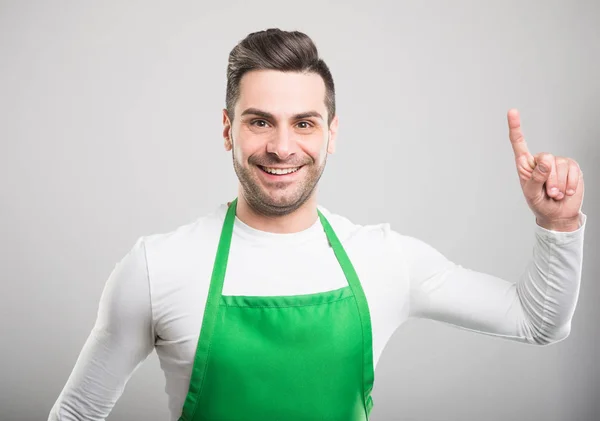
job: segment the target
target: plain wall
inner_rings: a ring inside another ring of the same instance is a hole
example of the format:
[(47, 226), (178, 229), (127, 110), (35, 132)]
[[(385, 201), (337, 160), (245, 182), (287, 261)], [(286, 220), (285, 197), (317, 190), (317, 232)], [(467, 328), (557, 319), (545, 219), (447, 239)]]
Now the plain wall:
[[(236, 195), (237, 180), (221, 137), (227, 57), (232, 47), (250, 32), (273, 27), (302, 30), (313, 38), (335, 77), (340, 128), (337, 153), (330, 157), (320, 188), (320, 204), (361, 224), (389, 222), (396, 231), (420, 238), (465, 267), (513, 280), (523, 272), (532, 251), (535, 221), (522, 196), (507, 130), (506, 111), (518, 107), (530, 150), (572, 157), (577, 160), (587, 178), (583, 210), (588, 216), (581, 292), (569, 339), (549, 347), (537, 347), (479, 335), (425, 320), (409, 321), (395, 333), (377, 366), (372, 420), (449, 421), (455, 420), (590, 421), (600, 419), (599, 307), (600, 85), (600, 3), (596, 1), (311, 1), (177, 1), (100, 1), (0, 1), (0, 184), (1, 188), (0, 419), (6, 421), (46, 419), (95, 321), (99, 298), (108, 275), (139, 236), (170, 231), (207, 213)], [(168, 420), (163, 376), (154, 352), (133, 376), (108, 420)]]

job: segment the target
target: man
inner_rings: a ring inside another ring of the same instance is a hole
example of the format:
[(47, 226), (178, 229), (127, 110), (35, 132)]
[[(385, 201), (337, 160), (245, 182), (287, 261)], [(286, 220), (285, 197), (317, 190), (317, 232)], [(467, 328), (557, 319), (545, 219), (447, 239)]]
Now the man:
[(250, 34), (233, 49), (229, 57), (226, 105), (223, 115), (224, 148), (232, 153), (233, 165), (239, 180), (238, 197), (215, 211), (169, 233), (142, 236), (111, 273), (102, 296), (97, 321), (69, 379), (50, 414), (49, 420), (104, 420), (134, 371), (154, 348), (165, 373), (171, 420), (367, 420), (373, 404), (371, 397), (375, 367), (388, 338), (409, 317), (430, 318), (489, 335), (540, 345), (552, 344), (567, 338), (578, 295), (581, 274), (583, 238), (586, 217), (581, 211), (584, 187), (582, 172), (574, 160), (544, 153), (532, 156), (526, 147), (516, 109), (508, 112), (509, 129), (522, 191), (536, 218), (534, 251), (524, 275), (514, 283), (456, 265), (424, 242), (392, 231), (388, 224), (360, 226), (317, 205), (316, 187), (329, 153), (334, 153), (338, 126), (333, 78), (308, 35), (272, 29)]

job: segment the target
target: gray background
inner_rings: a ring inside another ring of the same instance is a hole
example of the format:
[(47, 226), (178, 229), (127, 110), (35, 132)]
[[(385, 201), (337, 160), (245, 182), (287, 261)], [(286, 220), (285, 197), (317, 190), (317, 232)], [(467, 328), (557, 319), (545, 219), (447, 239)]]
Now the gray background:
[[(0, 6), (0, 150), (2, 292), (0, 296), (0, 420), (44, 420), (68, 376), (94, 322), (100, 293), (110, 272), (139, 236), (169, 231), (208, 212), (235, 195), (237, 181), (221, 138), (221, 110), (224, 104), (226, 60), (230, 49), (248, 33), (269, 27), (303, 30), (314, 39), (335, 77), (340, 125), (338, 153), (331, 157), (321, 183), (320, 204), (360, 224), (390, 222), (397, 231), (420, 238), (464, 266), (514, 280), (522, 273), (532, 250), (534, 219), (522, 196), (507, 134), (506, 110), (519, 107), (526, 137), (533, 153), (545, 151), (578, 159), (587, 179), (583, 210), (588, 216), (581, 296), (569, 339), (551, 347), (535, 347), (477, 335), (429, 321), (409, 321), (392, 337), (377, 368), (372, 420), (597, 420), (600, 413), (599, 327), (599, 264), (600, 6), (597, 1), (445, 1), (393, 2), (304, 1), (150, 2), (1, 1)], [(153, 353), (130, 381), (109, 420), (164, 420), (168, 418), (163, 376)]]

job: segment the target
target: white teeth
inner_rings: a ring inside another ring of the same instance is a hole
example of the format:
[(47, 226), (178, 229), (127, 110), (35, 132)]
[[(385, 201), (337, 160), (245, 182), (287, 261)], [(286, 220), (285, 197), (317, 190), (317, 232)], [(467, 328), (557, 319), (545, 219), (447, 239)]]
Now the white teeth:
[(280, 175), (289, 174), (298, 171), (300, 167), (283, 169), (272, 168), (266, 167), (262, 167), (263, 170), (269, 173), (274, 174)]

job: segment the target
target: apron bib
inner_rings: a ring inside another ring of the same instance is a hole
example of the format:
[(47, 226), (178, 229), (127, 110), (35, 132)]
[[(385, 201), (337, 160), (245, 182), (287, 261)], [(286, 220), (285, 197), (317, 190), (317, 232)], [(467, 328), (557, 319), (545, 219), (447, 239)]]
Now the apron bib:
[(331, 246), (348, 282), (347, 286), (336, 290), (311, 294), (283, 296), (223, 296), (222, 292), (236, 212), (237, 198), (229, 206), (221, 232), (188, 391), (179, 421), (367, 421), (373, 405), (371, 395), (374, 379), (371, 324), (367, 302), (358, 277), (344, 249), (326, 218), (318, 210), (319, 218)]

